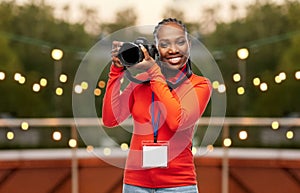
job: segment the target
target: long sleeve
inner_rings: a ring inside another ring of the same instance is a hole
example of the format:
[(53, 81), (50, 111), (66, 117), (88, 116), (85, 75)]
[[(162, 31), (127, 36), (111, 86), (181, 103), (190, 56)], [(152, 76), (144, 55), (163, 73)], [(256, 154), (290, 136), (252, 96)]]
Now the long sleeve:
[(162, 105), (161, 110), (166, 123), (173, 132), (179, 129), (185, 129), (194, 124), (203, 113), (208, 103), (209, 99), (211, 95), (211, 87), (210, 82), (206, 79), (202, 77), (196, 76), (191, 76), (190, 79), (198, 79), (196, 80), (187, 80), (177, 89), (170, 91), (164, 77), (161, 72), (159, 66), (156, 65), (149, 69), (148, 72), (151, 78), (151, 88)]
[(108, 127), (113, 127), (118, 125), (127, 118), (130, 114), (130, 110), (132, 106), (132, 100), (131, 96), (132, 92), (131, 87), (130, 85), (126, 87), (126, 89), (121, 93), (120, 89), (121, 87), (121, 81), (120, 81), (123, 76), (124, 73), (122, 68), (119, 68), (113, 65), (111, 65), (110, 69), (109, 78), (106, 89), (105, 95), (103, 100), (102, 115), (103, 124)]

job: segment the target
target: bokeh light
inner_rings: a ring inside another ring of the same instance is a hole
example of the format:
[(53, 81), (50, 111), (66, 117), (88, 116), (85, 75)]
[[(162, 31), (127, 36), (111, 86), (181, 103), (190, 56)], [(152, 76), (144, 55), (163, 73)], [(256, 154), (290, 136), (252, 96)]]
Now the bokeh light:
[(41, 78), (40, 81), (40, 85), (43, 87), (47, 86), (48, 82), (46, 78)]
[(261, 78), (255, 77), (253, 80), (253, 85), (255, 86), (259, 86), (261, 82), (260, 79)]
[(66, 83), (68, 78), (66, 74), (61, 74), (59, 77), (59, 81), (62, 83)]
[(59, 131), (54, 131), (52, 134), (52, 139), (55, 141), (60, 141), (62, 138), (62, 133)]
[(7, 139), (9, 140), (13, 140), (15, 135), (14, 136), (14, 132), (10, 131), (8, 131), (6, 135)]
[(264, 92), (268, 90), (268, 86), (267, 83), (264, 82), (260, 84), (260, 90)]
[(83, 90), (81, 86), (82, 85), (75, 85), (74, 90), (75, 93), (79, 94), (83, 92)]
[(239, 132), (238, 136), (240, 140), (246, 140), (248, 137), (248, 132), (244, 130), (243, 130)]
[(214, 81), (212, 82), (212, 86), (214, 89), (218, 89), (219, 85), (219, 82), (218, 81)]
[(39, 92), (41, 88), (39, 84), (38, 83), (34, 83), (32, 87), (32, 90), (35, 92)]
[(295, 78), (298, 80), (300, 80), (300, 71), (296, 71), (298, 72), (295, 72)]
[(103, 149), (103, 153), (106, 157), (107, 156), (111, 155), (111, 148), (106, 147), (106, 148)]
[(104, 88), (106, 85), (105, 81), (102, 81), (102, 80), (98, 82), (99, 89), (100, 88)]
[(69, 147), (73, 148), (77, 146), (77, 141), (74, 139), (70, 139), (68, 143), (69, 145)]
[(286, 138), (289, 139), (293, 139), (294, 137), (294, 132), (289, 130), (289, 131), (286, 132)]
[(233, 76), (233, 80), (234, 82), (238, 82), (241, 81), (241, 75), (239, 73), (235, 73)]
[(85, 81), (83, 81), (80, 86), (82, 86), (80, 87), (84, 90), (88, 89), (88, 83)]
[(271, 126), (273, 130), (277, 130), (279, 127), (280, 126), (278, 121), (273, 121), (271, 125)]
[(56, 88), (56, 92), (55, 90), (56, 95), (61, 96), (63, 93), (63, 89), (60, 87)]
[(22, 122), (21, 125), (21, 129), (24, 130), (28, 130), (29, 129), (29, 125), (28, 122)]
[(237, 50), (237, 55), (239, 59), (244, 60), (248, 58), (249, 56), (249, 50), (246, 48), (241, 48)]
[(57, 48), (53, 49), (52, 48), (51, 55), (52, 59), (56, 60), (57, 61), (61, 60), (62, 59), (64, 54), (62, 50)]
[(246, 92), (245, 91), (244, 87), (238, 87), (237, 90), (238, 95), (242, 95)]
[(226, 88), (225, 84), (220, 84), (218, 87), (218, 91), (219, 93), (223, 93), (226, 92)]
[(121, 150), (126, 151), (130, 148), (129, 147), (127, 143), (122, 143), (120, 146)]
[(232, 144), (232, 140), (229, 138), (225, 138), (223, 141), (223, 145), (226, 147), (230, 147)]
[(4, 72), (0, 72), (0, 80), (4, 80), (5, 78), (5, 73)]
[(101, 94), (101, 89), (97, 88), (95, 89), (94, 90), (94, 95), (96, 96), (100, 96)]

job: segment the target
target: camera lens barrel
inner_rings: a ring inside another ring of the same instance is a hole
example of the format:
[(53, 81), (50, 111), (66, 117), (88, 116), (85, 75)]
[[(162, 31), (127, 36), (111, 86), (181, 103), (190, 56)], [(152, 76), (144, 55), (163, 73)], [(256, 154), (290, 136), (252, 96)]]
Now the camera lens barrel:
[(131, 66), (136, 64), (142, 61), (144, 57), (143, 53), (141, 49), (137, 44), (130, 42), (125, 42), (121, 47), (118, 54), (118, 57), (123, 65), (126, 66)]

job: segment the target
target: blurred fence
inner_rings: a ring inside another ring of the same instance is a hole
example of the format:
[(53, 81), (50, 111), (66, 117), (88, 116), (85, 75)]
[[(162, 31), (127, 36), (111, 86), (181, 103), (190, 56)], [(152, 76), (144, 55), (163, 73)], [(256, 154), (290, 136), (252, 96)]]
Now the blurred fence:
[[(253, 159), (284, 160), (278, 164), (283, 166), (286, 160), (291, 160), (296, 161), (296, 172), (289, 172), (289, 177), (294, 179), (296, 186), (293, 190), (300, 190), (300, 169), (299, 165), (300, 156), (296, 149), (291, 152), (284, 150), (278, 150), (269, 152), (265, 150), (261, 151), (252, 151), (246, 150), (232, 151), (231, 147), (234, 146), (233, 134), (238, 134), (240, 132), (232, 133), (230, 129), (236, 127), (243, 128), (242, 131), (247, 131), (246, 127), (253, 128), (267, 128), (267, 132), (263, 133), (267, 137), (261, 139), (268, 140), (270, 144), (274, 140), (278, 142), (278, 138), (274, 133), (284, 134), (282, 140), (293, 141), (293, 147), (298, 149), (300, 121), (300, 118), (254, 118), (250, 117), (234, 118), (222, 118), (214, 117), (210, 118), (202, 117), (197, 124), (197, 128), (211, 126), (218, 126), (223, 129), (219, 136), (222, 140), (222, 148), (207, 147), (210, 153), (210, 156), (214, 156), (220, 160), (221, 174), (221, 193), (228, 193), (230, 184), (230, 160), (235, 159)], [(70, 149), (68, 150), (57, 150), (53, 155), (56, 159), (69, 158), (71, 167), (70, 177), (71, 181), (71, 193), (79, 193), (78, 185), (80, 184), (78, 177), (78, 171), (79, 169), (78, 160), (88, 157), (85, 152), (89, 152), (96, 151), (97, 147), (94, 147), (89, 144), (85, 144), (86, 150), (78, 149), (79, 145), (78, 142), (80, 137), (76, 128), (82, 127), (86, 128), (93, 127), (98, 127), (102, 125), (101, 119), (91, 118), (40, 118), (42, 119), (35, 118), (27, 119), (0, 119), (1, 137), (2, 144), (9, 143), (20, 143), (20, 146), (13, 148), (15, 149), (22, 148), (22, 144), (30, 143), (35, 145), (32, 141), (47, 141), (47, 138), (52, 141), (64, 141), (58, 132), (58, 138), (56, 139), (54, 134), (57, 128), (65, 128), (69, 134), (66, 141)], [(7, 160), (23, 161), (30, 160), (54, 160), (48, 150), (31, 151), (23, 150), (8, 151), (4, 144), (0, 153), (0, 162)], [(101, 153), (113, 159), (116, 158), (123, 160), (126, 156), (126, 151), (120, 147), (112, 147), (114, 151), (109, 150), (115, 154), (107, 153), (108, 149), (104, 147), (99, 143)], [(39, 130), (45, 128), (51, 128), (49, 133), (41, 139), (40, 135), (34, 132), (30, 134), (30, 130)], [(132, 127), (132, 120), (127, 120), (121, 127)], [(2, 183), (9, 177), (10, 172), (2, 175)], [(244, 187), (245, 192), (255, 192)], [(195, 158), (202, 156), (197, 154), (197, 148), (195, 154)], [(93, 129), (88, 136), (92, 138)], [(239, 140), (246, 140), (241, 135)], [(225, 143), (227, 138), (230, 143)], [(18, 136), (22, 143), (18, 142)], [(245, 163), (251, 164), (251, 160)], [(0, 183), (0, 191), (3, 184)], [(266, 139), (268, 137), (275, 139)], [(276, 131), (284, 131), (283, 133)], [(100, 140), (96, 138), (95, 141)], [(194, 134), (197, 136), (197, 132)], [(284, 166), (285, 168), (290, 166)]]

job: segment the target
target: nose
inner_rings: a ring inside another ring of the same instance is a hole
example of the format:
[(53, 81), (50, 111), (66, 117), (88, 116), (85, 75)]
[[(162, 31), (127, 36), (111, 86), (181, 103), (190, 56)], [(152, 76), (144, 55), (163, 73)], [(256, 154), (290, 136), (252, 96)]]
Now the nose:
[(176, 45), (177, 44), (171, 44), (169, 47), (168, 52), (171, 53), (178, 53), (179, 51)]

